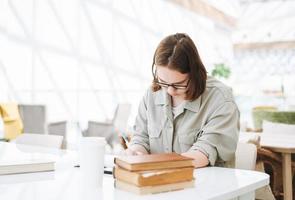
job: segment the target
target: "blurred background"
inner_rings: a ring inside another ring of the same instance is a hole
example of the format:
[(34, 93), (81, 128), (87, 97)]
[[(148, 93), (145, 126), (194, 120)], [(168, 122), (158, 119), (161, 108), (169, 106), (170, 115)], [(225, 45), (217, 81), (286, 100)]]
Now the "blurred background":
[[(62, 134), (66, 133), (67, 143), (74, 143), (80, 133), (87, 135), (95, 135), (96, 129), (113, 131), (115, 129), (130, 130), (136, 116), (138, 104), (152, 80), (151, 66), (153, 53), (161, 39), (167, 35), (182, 32), (189, 34), (195, 43), (209, 74), (213, 75), (231, 87), (240, 110), (242, 129), (255, 128), (252, 117), (253, 107), (269, 107), (284, 111), (291, 111), (295, 109), (295, 1), (291, 0), (42, 0), (0, 0), (0, 103), (14, 102), (18, 106), (24, 127), (23, 132), (38, 132)], [(31, 127), (41, 119), (41, 128)], [(29, 113), (30, 119), (25, 119), (25, 114)], [(34, 112), (37, 120), (30, 118)]]

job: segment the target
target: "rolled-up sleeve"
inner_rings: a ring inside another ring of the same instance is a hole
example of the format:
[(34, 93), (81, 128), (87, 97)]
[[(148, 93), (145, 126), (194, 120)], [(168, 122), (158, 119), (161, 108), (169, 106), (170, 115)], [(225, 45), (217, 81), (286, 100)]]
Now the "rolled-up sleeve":
[(132, 136), (131, 139), (130, 146), (137, 144), (142, 146), (148, 151), (146, 152), (150, 152), (149, 138), (148, 134), (147, 125), (147, 103), (146, 105), (147, 93), (143, 98), (139, 105), (138, 112), (133, 130), (134, 131)]
[(205, 154), (208, 158), (210, 165), (214, 166), (216, 161), (218, 157), (224, 161), (230, 161), (234, 159), (236, 149), (238, 140), (239, 126), (239, 111), (235, 103), (231, 101), (227, 101), (229, 102), (225, 102), (216, 109), (210, 117), (203, 128), (197, 133), (196, 137), (196, 141), (190, 149), (191, 150), (198, 150)]

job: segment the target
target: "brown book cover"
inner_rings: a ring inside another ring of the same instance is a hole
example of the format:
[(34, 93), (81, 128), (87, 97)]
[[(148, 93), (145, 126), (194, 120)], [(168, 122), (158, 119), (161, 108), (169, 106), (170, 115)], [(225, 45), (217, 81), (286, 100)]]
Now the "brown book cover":
[(194, 187), (194, 180), (181, 182), (168, 184), (153, 186), (146, 186), (140, 187), (124, 182), (119, 180), (115, 180), (114, 184), (115, 188), (142, 195), (147, 194), (153, 194), (157, 193), (173, 191), (177, 190), (181, 190), (186, 188), (190, 188)]
[(189, 181), (193, 180), (193, 174), (194, 168), (192, 167), (181, 168), (169, 169), (154, 170), (148, 171), (142, 171), (132, 172), (116, 166), (114, 169), (113, 174), (114, 178), (128, 183), (131, 184), (139, 186), (147, 186), (158, 185), (174, 183), (178, 182)]
[(193, 159), (191, 158), (186, 157), (176, 153), (168, 153), (164, 154), (148, 154), (144, 155), (126, 156), (121, 156), (114, 159), (115, 164), (121, 167), (130, 171), (143, 171), (161, 169), (181, 168), (184, 167), (193, 167)]

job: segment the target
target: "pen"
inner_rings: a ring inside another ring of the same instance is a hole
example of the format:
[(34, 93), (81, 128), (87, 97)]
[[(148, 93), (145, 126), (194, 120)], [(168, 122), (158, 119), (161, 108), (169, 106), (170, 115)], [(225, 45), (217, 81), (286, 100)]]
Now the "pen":
[[(104, 167), (104, 174), (108, 174), (112, 175), (113, 174), (113, 170), (108, 169), (110, 168)], [(80, 168), (80, 165), (76, 165), (73, 167), (77, 168)]]
[(128, 149), (129, 144), (127, 135), (123, 132), (121, 132), (121, 135)]

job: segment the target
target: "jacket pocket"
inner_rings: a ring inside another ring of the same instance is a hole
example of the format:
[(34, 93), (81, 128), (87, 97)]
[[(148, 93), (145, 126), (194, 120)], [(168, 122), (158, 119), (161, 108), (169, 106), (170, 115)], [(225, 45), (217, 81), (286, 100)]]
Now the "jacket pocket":
[(150, 148), (150, 153), (159, 153), (163, 152), (163, 142), (162, 131), (163, 127), (159, 126), (160, 127), (149, 127), (148, 129)]
[(149, 126), (148, 129), (148, 134), (150, 138), (159, 138), (161, 135), (163, 127), (163, 125), (159, 125), (157, 126)]
[(189, 131), (188, 131), (179, 135), (178, 134), (178, 139), (180, 147), (182, 153), (188, 151), (193, 145), (196, 141), (198, 134), (199, 131), (197, 130), (191, 130)]

